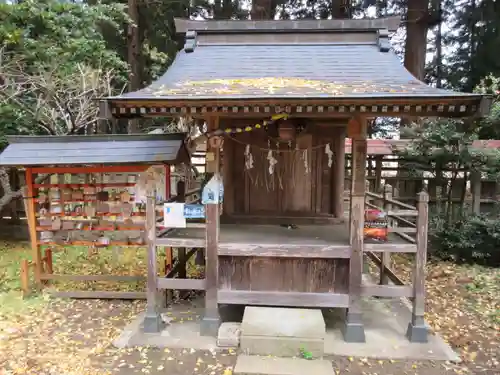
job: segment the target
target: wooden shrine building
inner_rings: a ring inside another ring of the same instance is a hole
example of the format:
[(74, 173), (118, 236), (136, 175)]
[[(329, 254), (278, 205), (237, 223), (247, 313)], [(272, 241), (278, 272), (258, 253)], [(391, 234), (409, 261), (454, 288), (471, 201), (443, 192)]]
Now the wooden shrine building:
[[(347, 341), (365, 341), (360, 300), (364, 296), (413, 297), (413, 318), (409, 324), (408, 337), (413, 341), (425, 341), (424, 306), (424, 270), (427, 236), (427, 194), (421, 193), (417, 207), (394, 203), (388, 213), (390, 217), (408, 216), (413, 228), (405, 228), (417, 238), (411, 243), (394, 236), (386, 244), (364, 240), (365, 182), (367, 129), (374, 118), (435, 116), (466, 117), (482, 115), (489, 110), (489, 100), (480, 95), (454, 92), (429, 87), (406, 71), (391, 48), (388, 34), (400, 25), (397, 18), (371, 20), (231, 21), (200, 21), (176, 20), (177, 32), (184, 35), (185, 44), (166, 73), (156, 82), (141, 90), (102, 100), (102, 116), (120, 118), (164, 116), (187, 116), (205, 121), (207, 142), (207, 173), (221, 173), (224, 187), (223, 205), (206, 204), (206, 225), (196, 224), (170, 231), (161, 237), (152, 235), (150, 246), (204, 248), (206, 259), (205, 280), (186, 280), (157, 278), (156, 271), (152, 270), (145, 330), (160, 329), (161, 324), (155, 296), (160, 289), (205, 289), (205, 315), (201, 324), (202, 334), (216, 334), (220, 322), (218, 304), (327, 307), (346, 308), (344, 335)], [(367, 285), (362, 280), (363, 252), (381, 252), (385, 260), (391, 252), (416, 253), (417, 264), (413, 286)], [(346, 136), (352, 139), (353, 168), (349, 213), (345, 219), (343, 206), (344, 176), (344, 145)], [(402, 233), (406, 230), (400, 226), (391, 231)]]

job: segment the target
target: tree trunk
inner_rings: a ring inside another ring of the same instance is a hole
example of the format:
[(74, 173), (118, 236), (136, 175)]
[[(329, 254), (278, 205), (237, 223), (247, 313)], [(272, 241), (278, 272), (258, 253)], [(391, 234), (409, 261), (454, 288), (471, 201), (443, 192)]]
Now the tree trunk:
[[(472, 17), (470, 23), (470, 41), (469, 46), (470, 52), (469, 59), (470, 63), (469, 68), (470, 76), (475, 77), (478, 74), (474, 74), (475, 72), (475, 59), (473, 58), (477, 50), (477, 34), (476, 25), (474, 17), (476, 10), (476, 1), (472, 0), (470, 5)], [(469, 78), (467, 84), (465, 88), (466, 92), (472, 92), (478, 82), (475, 82), (474, 78)]]
[[(22, 198), (22, 188), (25, 186), (20, 186), (18, 190), (13, 190), (11, 185), (11, 181), (9, 172), (10, 170), (9, 168), (1, 167), (0, 170), (0, 185), (3, 191), (3, 195), (0, 199), (0, 214), (7, 205), (9, 205), (14, 199)], [(46, 179), (50, 177), (50, 175), (40, 175), (35, 179), (35, 183), (43, 183)]]
[[(424, 81), (425, 77), (425, 64), (427, 48), (427, 38), (429, 15), (429, 0), (408, 0), (406, 24), (406, 35), (404, 59), (404, 66), (409, 72), (419, 80)], [(398, 177), (406, 176), (408, 167), (404, 162), (399, 162)], [(402, 196), (407, 196), (406, 186), (403, 181), (399, 181), (398, 188)], [(403, 128), (409, 126), (412, 121), (410, 118), (402, 118), (400, 126)]]
[(272, 19), (274, 15), (274, 11), (273, 6), (274, 5), (273, 0), (252, 0), (251, 17), (252, 20), (267, 20)]
[[(437, 26), (435, 43), (436, 45), (436, 87), (441, 89), (442, 85), (442, 80), (443, 76), (442, 67), (443, 60), (442, 55), (442, 20), (440, 20)], [(438, 8), (435, 10), (441, 15), (442, 4), (441, 0), (437, 0), (437, 4)]]
[[(139, 15), (137, 3), (137, 0), (128, 0), (128, 14), (131, 20), (131, 22), (128, 27), (128, 61), (130, 70), (129, 79), (129, 92), (135, 91), (141, 88), (141, 52), (139, 28)], [(136, 133), (139, 131), (138, 120), (136, 119), (131, 119), (128, 124), (128, 133)]]
[(418, 79), (423, 81), (425, 77), (425, 63), (427, 47), (428, 17), (429, 19), (429, 0), (408, 0), (406, 36), (404, 60), (404, 65), (408, 71), (414, 75)]
[(350, 14), (349, 10), (350, 6), (350, 1), (348, 0), (332, 0), (331, 10), (333, 19), (348, 19), (350, 18)]
[(217, 20), (222, 19), (227, 20), (232, 18), (233, 16), (233, 4), (231, 0), (215, 0), (214, 3), (214, 13), (213, 18)]

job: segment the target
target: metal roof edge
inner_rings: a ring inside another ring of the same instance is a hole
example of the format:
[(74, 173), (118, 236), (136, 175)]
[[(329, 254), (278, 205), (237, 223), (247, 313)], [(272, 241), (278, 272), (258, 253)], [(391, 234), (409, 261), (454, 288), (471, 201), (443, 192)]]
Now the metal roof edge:
[(186, 138), (187, 133), (167, 133), (165, 134), (122, 134), (100, 135), (71, 135), (51, 136), (47, 135), (33, 136), (25, 136), (21, 135), (7, 136), (6, 138), (9, 144), (14, 143), (57, 143), (80, 142), (107, 142), (111, 141), (122, 142), (145, 141), (179, 140), (183, 142)]
[(183, 34), (189, 31), (196, 31), (202, 33), (240, 33), (263, 32), (329, 32), (356, 31), (360, 32), (365, 31), (375, 31), (379, 29), (386, 29), (392, 32), (398, 29), (402, 19), (398, 16), (373, 19), (345, 20), (261, 20), (257, 21), (245, 20), (212, 20), (200, 21), (178, 18), (174, 18), (175, 25), (177, 33)]
[(442, 90), (447, 92), (438, 92), (431, 94), (425, 93), (417, 95), (369, 95), (364, 96), (360, 95), (324, 96), (304, 97), (299, 95), (293, 96), (275, 96), (271, 95), (247, 96), (243, 95), (236, 97), (206, 96), (151, 96), (146, 92), (144, 97), (136, 96), (119, 96), (104, 98), (111, 102), (119, 102), (123, 101), (134, 102), (154, 102), (158, 101), (173, 102), (185, 102), (188, 107), (190, 103), (201, 102), (217, 102), (217, 105), (229, 105), (243, 101), (248, 101), (248, 106), (255, 102), (260, 102), (269, 100), (275, 102), (296, 101), (305, 102), (320, 101), (324, 102), (341, 103), (352, 101), (358, 102), (363, 100), (372, 101), (386, 100), (391, 101), (411, 102), (428, 99), (431, 100), (485, 100), (486, 105), (488, 102), (483, 94), (456, 92), (448, 90)]

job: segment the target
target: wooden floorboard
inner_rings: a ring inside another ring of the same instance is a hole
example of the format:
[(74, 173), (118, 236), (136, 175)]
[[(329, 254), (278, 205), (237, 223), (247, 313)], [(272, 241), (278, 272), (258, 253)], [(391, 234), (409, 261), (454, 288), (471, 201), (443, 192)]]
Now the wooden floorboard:
[(218, 303), (223, 304), (235, 304), (252, 305), (275, 306), (304, 307), (319, 307), (323, 308), (344, 307), (348, 307), (349, 302), (349, 298), (348, 294), (329, 293), (313, 293), (291, 292), (275, 292), (253, 291), (220, 289), (218, 292)]

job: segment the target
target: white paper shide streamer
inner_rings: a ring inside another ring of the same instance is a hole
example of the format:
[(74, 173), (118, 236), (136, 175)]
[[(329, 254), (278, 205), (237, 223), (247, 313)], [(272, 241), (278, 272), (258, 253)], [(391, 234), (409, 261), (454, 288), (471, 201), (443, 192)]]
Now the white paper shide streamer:
[(309, 171), (308, 156), (308, 151), (306, 148), (302, 153), (302, 159), (304, 163), (304, 165), (305, 173), (308, 174), (310, 170)]
[(245, 156), (245, 169), (248, 170), (252, 169), (254, 167), (254, 163), (253, 156), (251, 153), (250, 149), (250, 145), (246, 145), (244, 154)]
[(330, 147), (330, 146), (329, 142), (325, 147), (325, 153), (328, 157), (328, 167), (331, 167), (333, 162), (333, 153)]
[(272, 150), (269, 150), (268, 152), (267, 159), (269, 162), (269, 174), (272, 175), (273, 175), (275, 168), (275, 166), (277, 163), (278, 162), (276, 158), (274, 158)]

